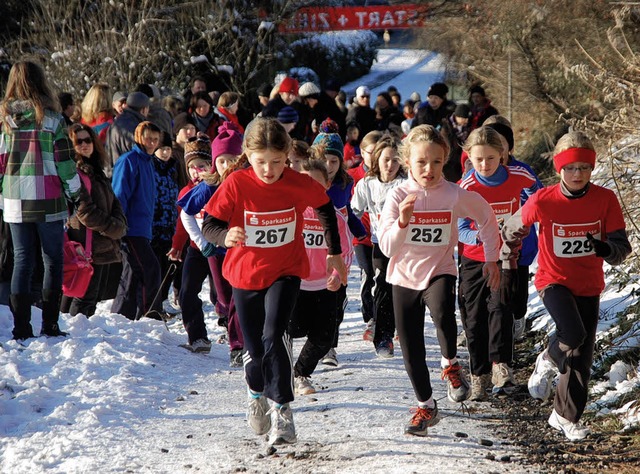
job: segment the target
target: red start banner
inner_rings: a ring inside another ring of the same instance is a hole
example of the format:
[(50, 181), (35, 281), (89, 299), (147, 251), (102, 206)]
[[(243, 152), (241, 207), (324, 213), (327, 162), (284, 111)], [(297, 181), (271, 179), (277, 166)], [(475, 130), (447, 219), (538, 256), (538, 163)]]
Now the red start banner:
[(287, 33), (317, 32), (343, 30), (371, 30), (394, 29), (405, 29), (423, 26), (427, 10), (426, 5), (405, 4), (384, 6), (342, 7), (312, 7), (299, 9), (292, 18), (281, 26), (281, 31)]

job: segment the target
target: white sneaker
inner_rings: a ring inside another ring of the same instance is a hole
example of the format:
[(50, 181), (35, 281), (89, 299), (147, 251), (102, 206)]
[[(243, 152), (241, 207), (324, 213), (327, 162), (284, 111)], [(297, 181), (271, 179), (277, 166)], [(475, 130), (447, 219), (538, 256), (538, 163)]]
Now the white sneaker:
[(508, 395), (513, 393), (518, 388), (514, 378), (512, 368), (508, 366), (509, 365), (503, 362), (502, 363), (492, 364), (492, 377), (491, 381), (493, 385), (492, 393), (497, 394), (503, 393)]
[(562, 432), (566, 438), (572, 441), (576, 441), (584, 439), (590, 433), (590, 429), (579, 422), (575, 423), (568, 420), (559, 415), (554, 408), (548, 420), (549, 425), (555, 429)]
[(192, 343), (189, 345), (191, 350), (194, 352), (201, 353), (209, 353), (211, 349), (211, 342), (207, 339), (202, 338), (196, 340)]
[(471, 401), (479, 401), (477, 402), (486, 401), (488, 398), (487, 390), (490, 385), (491, 374), (484, 374), (480, 376), (471, 375), (471, 393), (468, 399)]
[(526, 326), (526, 319), (527, 318), (523, 317), (522, 318), (514, 319), (514, 341), (521, 341), (524, 337)]
[(246, 418), (250, 426), (257, 435), (264, 435), (271, 429), (271, 419), (269, 415), (269, 405), (267, 399), (262, 395), (256, 398), (252, 393), (248, 393), (248, 405)]
[(287, 403), (279, 407), (275, 404), (269, 411), (271, 419), (271, 429), (269, 435), (268, 444), (273, 445), (292, 444), (297, 442), (297, 438), (291, 409), (289, 403)]
[(309, 395), (317, 392), (316, 390), (309, 380), (309, 377), (300, 376), (296, 376), (294, 381), (295, 393), (298, 395)]
[(335, 348), (331, 348), (323, 358), (321, 362), (326, 365), (331, 365), (329, 366), (337, 367), (338, 365), (337, 354)]
[(534, 398), (546, 401), (551, 395), (553, 380), (557, 374), (558, 370), (554, 363), (549, 358), (546, 348), (537, 358), (534, 370), (529, 379), (528, 384), (529, 393)]
[(447, 380), (447, 392), (449, 400), (455, 403), (464, 401), (470, 396), (470, 387), (465, 373), (460, 364), (457, 361), (454, 365), (449, 365), (442, 370), (441, 378)]

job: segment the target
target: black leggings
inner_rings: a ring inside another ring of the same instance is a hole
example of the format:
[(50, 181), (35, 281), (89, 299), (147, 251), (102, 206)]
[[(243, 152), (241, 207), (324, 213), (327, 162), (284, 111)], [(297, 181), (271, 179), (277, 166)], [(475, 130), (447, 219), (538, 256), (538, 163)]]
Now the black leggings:
[(253, 392), (262, 392), (268, 398), (281, 405), (294, 400), (293, 387), (291, 346), (287, 328), (297, 299), (300, 286), (300, 277), (286, 276), (278, 279), (269, 287), (258, 290), (244, 290), (233, 287), (233, 295), (244, 339), (244, 367), (246, 383)]
[(551, 358), (560, 369), (561, 374), (554, 400), (554, 408), (559, 415), (573, 422), (577, 422), (583, 414), (587, 402), (590, 373), (592, 364), (599, 311), (599, 296), (574, 296), (569, 289), (560, 285), (550, 285), (540, 292), (542, 300), (549, 313), (556, 325), (556, 331), (550, 336), (548, 351)]
[(430, 314), (436, 328), (442, 356), (448, 359), (452, 359), (456, 357), (457, 328), (455, 310), (455, 295), (456, 277), (452, 275), (439, 275), (431, 280), (427, 289), (423, 290), (415, 290), (393, 285), (392, 292), (397, 331), (402, 351), (405, 368), (408, 374), (418, 401), (425, 402), (432, 396), (432, 389), (427, 365), (424, 335), (425, 313), (425, 307), (429, 308)]
[(393, 300), (391, 288), (391, 284), (387, 282), (386, 277), (389, 258), (384, 255), (377, 244), (374, 244), (373, 251), (373, 264), (375, 271), (374, 282), (375, 280), (374, 295), (374, 311), (376, 324), (374, 338), (373, 342), (376, 347), (381, 341), (392, 341), (395, 330), (395, 325), (393, 307)]
[(289, 325), (289, 333), (293, 338), (308, 337), (295, 364), (294, 369), (295, 376), (303, 376), (308, 377), (312, 374), (320, 360), (332, 346), (334, 339), (334, 333), (337, 325), (338, 293), (325, 289), (317, 291), (300, 291), (297, 300)]
[(372, 247), (367, 245), (360, 244), (354, 246), (354, 251), (358, 265), (361, 270), (361, 285), (360, 289), (361, 303), (361, 312), (365, 323), (374, 317), (374, 306), (373, 295), (374, 281), (373, 252)]

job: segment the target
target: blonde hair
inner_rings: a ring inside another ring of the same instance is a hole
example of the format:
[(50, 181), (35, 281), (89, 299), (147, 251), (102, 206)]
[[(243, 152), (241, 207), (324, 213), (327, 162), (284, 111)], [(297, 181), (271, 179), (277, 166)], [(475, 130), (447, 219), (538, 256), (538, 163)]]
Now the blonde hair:
[(371, 145), (375, 145), (380, 139), (383, 135), (383, 131), (372, 131), (368, 133), (362, 138), (362, 139), (360, 143), (360, 148), (361, 150)]
[[(9, 114), (7, 110), (9, 102), (16, 100), (25, 100), (30, 102), (33, 106), (35, 110), (35, 122), (39, 128), (42, 124), (46, 108), (55, 112), (60, 112), (60, 105), (46, 77), (43, 69), (37, 63), (30, 61), (17, 61), (12, 67), (9, 74), (4, 99), (0, 107), (0, 113), (3, 118)], [(11, 129), (8, 125), (5, 130)]]
[(218, 106), (226, 108), (229, 107), (235, 103), (239, 101), (239, 95), (234, 92), (228, 91), (226, 92), (225, 92), (219, 97), (218, 102)]
[(486, 145), (496, 149), (499, 153), (501, 157), (505, 152), (501, 136), (497, 131), (489, 127), (482, 126), (472, 131), (464, 144), (463, 149), (465, 151), (470, 155), (471, 147), (479, 145), (479, 146)]
[(279, 121), (275, 118), (270, 118), (258, 117), (249, 123), (245, 131), (243, 142), (243, 152), (233, 166), (228, 167), (223, 177), (224, 180), (230, 173), (247, 165), (248, 161), (248, 155), (254, 152), (259, 152), (267, 150), (282, 152), (286, 156), (289, 152), (292, 146), (292, 139)]
[(484, 127), (493, 124), (501, 124), (506, 126), (510, 128), (511, 129), (513, 128), (511, 123), (506, 117), (499, 115), (493, 115), (489, 117), (483, 122)]
[(95, 121), (101, 113), (107, 112), (112, 113), (112, 96), (110, 90), (109, 85), (105, 83), (95, 83), (89, 90), (83, 99), (81, 104), (82, 110), (82, 118), (84, 122), (91, 123)]
[(419, 143), (433, 143), (439, 145), (443, 148), (445, 157), (448, 157), (450, 150), (450, 146), (446, 138), (432, 126), (427, 124), (414, 127), (402, 142), (400, 149), (400, 153), (404, 161), (408, 161), (410, 155), (411, 145)]
[(595, 148), (591, 140), (584, 132), (578, 131), (571, 131), (561, 137), (556, 144), (553, 153), (554, 156), (568, 149), (573, 148), (585, 148), (590, 150), (595, 151)]

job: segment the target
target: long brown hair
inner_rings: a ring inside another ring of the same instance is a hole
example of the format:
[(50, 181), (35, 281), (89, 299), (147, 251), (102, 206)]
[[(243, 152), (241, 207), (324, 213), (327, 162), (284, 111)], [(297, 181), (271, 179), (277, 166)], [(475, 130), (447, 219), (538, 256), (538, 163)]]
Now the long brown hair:
[(401, 141), (394, 135), (386, 131), (377, 142), (372, 154), (371, 167), (365, 176), (372, 176), (380, 179), (380, 170), (379, 159), (385, 149), (390, 148), (395, 152), (397, 159), (400, 164), (396, 177), (400, 176), (404, 176), (404, 165), (402, 162), (400, 155)]
[[(91, 158), (100, 169), (104, 169), (111, 163), (109, 158), (107, 156), (103, 146), (100, 140), (93, 129), (87, 125), (79, 123), (74, 123), (69, 128), (69, 136), (75, 148), (77, 144), (77, 132), (84, 131), (88, 133), (93, 143), (93, 152), (90, 158)], [(84, 161), (84, 158), (76, 152), (74, 158), (77, 162)]]
[(16, 100), (26, 100), (33, 104), (35, 111), (35, 120), (38, 127), (41, 127), (45, 113), (45, 109), (49, 109), (56, 112), (60, 112), (60, 106), (56, 97), (46, 77), (43, 69), (37, 64), (31, 61), (18, 61), (12, 67), (9, 74), (7, 85), (3, 102), (0, 107), (0, 112), (3, 118), (7, 115), (7, 108), (10, 102)]

